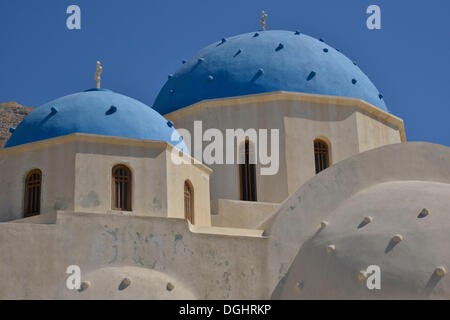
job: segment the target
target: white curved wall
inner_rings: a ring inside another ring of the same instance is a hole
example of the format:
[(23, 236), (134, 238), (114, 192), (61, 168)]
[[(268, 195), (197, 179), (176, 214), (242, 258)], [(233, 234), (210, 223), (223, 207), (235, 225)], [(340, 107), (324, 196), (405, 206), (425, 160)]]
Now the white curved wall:
[(444, 146), (427, 143), (402, 143), (382, 147), (359, 154), (342, 161), (322, 172), (307, 182), (298, 190), (287, 199), (275, 214), (259, 227), (267, 228), (266, 233), (269, 237), (268, 261), (277, 261), (277, 264), (270, 264), (271, 270), (270, 274), (276, 276), (270, 279), (270, 285), (274, 290), (278, 283), (285, 275), (303, 244), (317, 232), (321, 222), (328, 219), (329, 215), (351, 197), (362, 190), (380, 183), (392, 181), (412, 181), (410, 180), (450, 183), (450, 148)]

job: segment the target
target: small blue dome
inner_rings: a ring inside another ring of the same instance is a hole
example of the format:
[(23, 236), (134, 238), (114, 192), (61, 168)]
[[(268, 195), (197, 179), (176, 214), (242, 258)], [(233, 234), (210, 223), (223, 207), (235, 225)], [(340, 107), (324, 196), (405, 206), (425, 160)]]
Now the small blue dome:
[[(19, 125), (13, 133), (4, 148), (6, 148), (74, 133), (82, 133), (131, 138), (166, 141), (178, 147), (188, 154), (188, 151), (172, 124), (157, 112), (148, 106), (132, 98), (104, 89), (91, 89), (83, 92), (72, 94), (56, 99), (33, 110)], [(171, 140), (173, 133), (174, 141)]]
[(221, 40), (208, 46), (200, 51), (192, 58), (181, 66), (177, 72), (170, 76), (155, 100), (153, 108), (162, 114), (166, 114), (184, 107), (206, 99), (230, 97), (276, 91), (288, 91), (359, 98), (383, 110), (388, 111), (381, 94), (365, 74), (350, 60), (341, 53), (324, 42), (298, 32), (273, 30), (244, 34)]

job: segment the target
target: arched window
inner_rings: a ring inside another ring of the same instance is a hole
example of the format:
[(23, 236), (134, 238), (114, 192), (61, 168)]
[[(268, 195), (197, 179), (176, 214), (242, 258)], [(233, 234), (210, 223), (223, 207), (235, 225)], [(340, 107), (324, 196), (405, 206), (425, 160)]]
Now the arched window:
[(184, 206), (185, 218), (189, 220), (193, 225), (194, 223), (194, 196), (192, 184), (188, 181), (186, 180), (184, 184)]
[(241, 160), (240, 169), (240, 182), (241, 196), (241, 200), (248, 201), (257, 201), (256, 190), (256, 162), (254, 159), (254, 148), (253, 144), (247, 138), (241, 146), (240, 153)]
[(38, 169), (33, 169), (27, 174), (25, 182), (25, 187), (24, 210), (24, 217), (28, 217), (40, 214), (41, 194), (42, 178), (42, 172)]
[(131, 211), (132, 205), (131, 207), (132, 175), (131, 170), (127, 166), (119, 164), (113, 167), (112, 172), (112, 209), (115, 210), (127, 211)]
[(324, 141), (320, 139), (316, 139), (315, 141), (314, 139), (314, 148), (315, 162), (316, 174), (325, 169), (329, 167), (330, 164), (329, 159), (329, 149), (328, 144)]

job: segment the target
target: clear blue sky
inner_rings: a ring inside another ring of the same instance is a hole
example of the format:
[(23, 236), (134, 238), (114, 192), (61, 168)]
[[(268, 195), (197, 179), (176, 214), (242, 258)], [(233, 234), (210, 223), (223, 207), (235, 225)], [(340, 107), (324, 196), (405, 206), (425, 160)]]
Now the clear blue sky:
[[(181, 65), (181, 61), (188, 58), (201, 48), (224, 37), (257, 30), (261, 10), (268, 12), (267, 29), (299, 30), (316, 38), (322, 38), (356, 62), (383, 94), (390, 111), (405, 120), (407, 140), (412, 141), (428, 141), (450, 146), (450, 1), (444, 0), (270, 0), (73, 0), (0, 0), (0, 102), (15, 101), (27, 106), (38, 106), (60, 96), (94, 87), (95, 60), (100, 60), (104, 67), (102, 86), (135, 98), (151, 106), (166, 77)], [(366, 9), (371, 3), (381, 6), (382, 29), (373, 31), (366, 28)], [(71, 3), (81, 7), (81, 30), (67, 30), (66, 25), (66, 9)]]

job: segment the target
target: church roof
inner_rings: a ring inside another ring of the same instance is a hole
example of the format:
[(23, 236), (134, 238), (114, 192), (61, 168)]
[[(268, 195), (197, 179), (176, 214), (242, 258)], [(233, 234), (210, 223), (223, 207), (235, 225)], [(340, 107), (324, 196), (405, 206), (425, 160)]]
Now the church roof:
[[(172, 124), (150, 107), (132, 98), (104, 89), (92, 89), (72, 94), (56, 99), (37, 108), (33, 111), (20, 123), (16, 129), (12, 128), (12, 134), (5, 147), (6, 148), (74, 133), (82, 133), (131, 138), (165, 141), (169, 142), (188, 153), (187, 149)], [(175, 139), (172, 141), (172, 133)]]
[(153, 107), (163, 115), (206, 99), (221, 98), (276, 91), (288, 91), (359, 98), (383, 110), (388, 111), (382, 95), (366, 75), (362, 72), (358, 66), (344, 55), (326, 43), (322, 39), (318, 40), (299, 32), (279, 30), (270, 30), (243, 34), (223, 39), (204, 48), (183, 64), (167, 81), (157, 96)]

